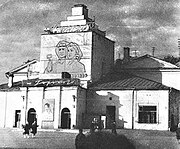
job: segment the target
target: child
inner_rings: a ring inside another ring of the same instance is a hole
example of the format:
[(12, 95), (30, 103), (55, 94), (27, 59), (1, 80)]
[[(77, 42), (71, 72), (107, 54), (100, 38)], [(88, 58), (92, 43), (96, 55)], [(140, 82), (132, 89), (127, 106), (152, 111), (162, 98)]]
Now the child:
[(179, 144), (180, 144), (180, 123), (179, 123), (177, 128), (176, 131), (176, 137)]
[(27, 125), (22, 125), (24, 129), (23, 136), (24, 134), (24, 138), (29, 138), (29, 131), (30, 129), (29, 124), (25, 124)]

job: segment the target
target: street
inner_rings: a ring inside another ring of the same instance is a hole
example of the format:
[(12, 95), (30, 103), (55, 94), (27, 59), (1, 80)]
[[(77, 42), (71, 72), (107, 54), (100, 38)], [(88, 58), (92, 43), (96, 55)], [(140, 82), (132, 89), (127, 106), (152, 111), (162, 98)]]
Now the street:
[[(0, 148), (38, 148), (57, 149), (55, 148), (62, 149), (75, 149), (74, 141), (76, 136), (78, 132), (78, 130), (44, 130), (40, 129), (35, 137), (36, 138), (24, 138), (22, 134), (23, 130), (21, 129), (16, 129), (0, 128)], [(180, 149), (180, 145), (178, 144), (176, 140), (175, 133), (170, 132), (166, 131), (159, 131), (137, 130), (133, 130), (119, 129), (117, 130), (118, 134), (122, 134), (132, 141), (136, 149)], [(107, 131), (111, 131), (109, 130), (104, 130)], [(87, 129), (86, 132), (88, 131)]]
[(53, 149), (57, 148), (61, 149), (73, 149), (75, 148), (74, 143), (75, 136), (76, 136), (78, 131), (65, 131), (59, 132), (61, 131), (56, 131), (50, 130), (52, 131), (42, 130), (38, 131), (37, 136), (36, 134), (35, 138), (24, 138), (22, 134), (23, 132), (23, 130), (19, 129), (0, 129), (0, 147), (3, 148), (44, 148)]

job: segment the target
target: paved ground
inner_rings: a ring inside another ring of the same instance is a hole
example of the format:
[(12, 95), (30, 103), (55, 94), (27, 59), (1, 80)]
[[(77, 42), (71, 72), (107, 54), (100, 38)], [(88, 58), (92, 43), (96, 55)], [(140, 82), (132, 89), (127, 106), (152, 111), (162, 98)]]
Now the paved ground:
[(76, 130), (72, 131), (68, 131), (62, 130), (64, 131), (58, 130), (60, 131), (50, 131), (40, 130), (35, 137), (36, 138), (24, 138), (22, 134), (23, 131), (20, 129), (0, 129), (0, 147), (3, 148), (34, 148), (53, 149), (57, 149), (55, 148), (64, 149), (73, 149), (75, 148), (74, 143), (74, 139), (77, 134), (78, 131)]
[(179, 145), (176, 139), (175, 133), (167, 131), (156, 131), (150, 130), (152, 131), (146, 130), (129, 130), (121, 129), (123, 130), (118, 130), (118, 134), (123, 134), (128, 138), (134, 142), (136, 149), (180, 149), (180, 143)]
[[(39, 130), (38, 133), (35, 138), (23, 138), (22, 131), (22, 129), (0, 129), (0, 148), (34, 148), (55, 149), (75, 149), (74, 142), (75, 136), (77, 135), (78, 131), (79, 130)], [(133, 141), (137, 149), (180, 149), (180, 145), (177, 142), (175, 137), (175, 133), (164, 131), (156, 131), (136, 130), (128, 130), (122, 129), (118, 130), (117, 129), (118, 134), (123, 134)], [(109, 131), (111, 130), (107, 130), (105, 131)]]

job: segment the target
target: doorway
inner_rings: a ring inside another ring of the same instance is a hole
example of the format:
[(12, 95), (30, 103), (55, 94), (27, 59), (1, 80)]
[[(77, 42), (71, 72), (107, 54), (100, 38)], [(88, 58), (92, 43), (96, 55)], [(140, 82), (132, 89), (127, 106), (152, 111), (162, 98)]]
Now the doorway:
[(31, 125), (33, 123), (36, 118), (36, 110), (34, 108), (30, 108), (28, 112), (27, 118), (27, 122)]
[(112, 124), (115, 120), (115, 113), (116, 107), (114, 106), (106, 106), (106, 126), (107, 128), (111, 128), (112, 126)]
[(20, 128), (20, 124), (21, 114), (21, 110), (15, 110), (15, 120), (14, 127), (16, 127)]
[(63, 110), (62, 108), (61, 117), (61, 128), (66, 129), (70, 129), (71, 127), (70, 128), (71, 124), (71, 117), (70, 110), (68, 108), (64, 108)]

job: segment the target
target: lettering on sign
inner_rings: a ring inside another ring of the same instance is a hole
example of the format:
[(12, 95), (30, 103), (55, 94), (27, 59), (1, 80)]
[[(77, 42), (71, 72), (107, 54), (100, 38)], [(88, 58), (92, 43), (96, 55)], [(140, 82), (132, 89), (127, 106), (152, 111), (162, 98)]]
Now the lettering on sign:
[(50, 33), (50, 34), (57, 33), (64, 33), (77, 32), (88, 31), (92, 28), (95, 28), (96, 26), (94, 22), (90, 22), (92, 23), (89, 23), (85, 25), (81, 25), (67, 26), (57, 26), (53, 27), (50, 29), (48, 28), (44, 29), (44, 31)]
[(22, 86), (26, 86), (39, 87), (44, 87), (53, 86), (68, 85), (68, 86), (73, 85), (79, 85), (80, 83), (81, 82), (77, 79), (69, 79), (63, 80), (65, 79), (55, 80), (49, 80), (37, 79), (39, 80), (34, 80), (24, 81), (22, 85)]
[(44, 31), (50, 33), (50, 34), (57, 33), (62, 33), (77, 32), (88, 31), (90, 29), (89, 25), (79, 25), (75, 26), (65, 26), (57, 27), (53, 27), (50, 29), (48, 28), (44, 29)]

